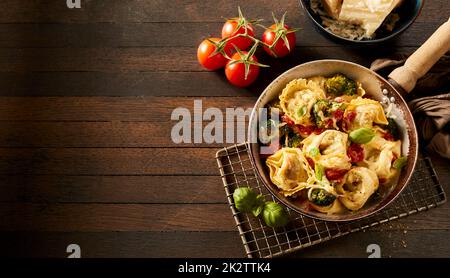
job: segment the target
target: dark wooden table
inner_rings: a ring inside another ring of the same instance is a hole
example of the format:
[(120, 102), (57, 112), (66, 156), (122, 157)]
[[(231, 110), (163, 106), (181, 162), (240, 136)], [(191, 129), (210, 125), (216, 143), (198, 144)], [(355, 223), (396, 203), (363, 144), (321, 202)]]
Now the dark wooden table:
[[(81, 9), (68, 9), (64, 0), (5, 0), (1, 2), (0, 17), (0, 242), (2, 256), (67, 257), (66, 246), (72, 243), (80, 245), (82, 257), (244, 257), (244, 251), (225, 198), (214, 155), (221, 144), (173, 144), (169, 133), (175, 122), (170, 120), (172, 110), (177, 107), (192, 108), (194, 99), (203, 99), (203, 108), (251, 107), (263, 88), (280, 73), (302, 62), (325, 58), (345, 59), (368, 66), (373, 59), (399, 53), (411, 53), (450, 15), (449, 1), (427, 1), (420, 17), (402, 36), (386, 45), (375, 47), (344, 46), (330, 41), (316, 32), (295, 0), (260, 1), (99, 0), (91, 1), (83, 0)], [(303, 28), (298, 34), (295, 54), (284, 60), (271, 60), (261, 54), (261, 60), (273, 66), (263, 71), (256, 85), (248, 89), (238, 89), (229, 85), (221, 72), (205, 72), (196, 61), (197, 44), (208, 34), (219, 36), (224, 17), (235, 17), (238, 3), (249, 17), (270, 20), (272, 11), (279, 15), (288, 10), (287, 23)], [(305, 250), (293, 256), (324, 257), (366, 256), (366, 246), (374, 242), (381, 246), (383, 256), (433, 257), (450, 255), (450, 203), (439, 208)], [(434, 158), (435, 165), (446, 190), (450, 191), (449, 160)]]

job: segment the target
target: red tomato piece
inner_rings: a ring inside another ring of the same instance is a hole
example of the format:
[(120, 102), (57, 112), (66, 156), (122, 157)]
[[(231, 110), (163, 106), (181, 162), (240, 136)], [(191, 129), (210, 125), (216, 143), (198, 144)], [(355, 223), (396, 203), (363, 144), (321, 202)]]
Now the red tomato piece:
[(351, 162), (355, 163), (360, 162), (364, 160), (364, 150), (360, 144), (356, 144), (354, 143), (350, 145), (347, 150), (347, 155), (350, 157), (351, 161)]
[(315, 128), (314, 126), (310, 126), (296, 125), (297, 126), (300, 133), (302, 134), (309, 135), (313, 132)]
[(318, 135), (322, 133), (322, 132), (326, 130), (323, 128), (315, 128), (313, 132), (314, 134)]
[(341, 169), (326, 169), (325, 172), (325, 174), (328, 180), (332, 180), (334, 181), (342, 179), (344, 176), (348, 171), (349, 170)]
[(395, 141), (395, 139), (389, 132), (385, 132), (383, 135), (383, 138), (389, 141)]
[(347, 111), (346, 117), (346, 121), (350, 122), (349, 123), (353, 121), (356, 117), (356, 112), (354, 111), (349, 111), (348, 113)]
[(333, 116), (335, 120), (336, 118), (336, 121), (339, 121), (343, 119), (344, 111), (342, 109), (338, 109), (334, 112)]
[(283, 114), (281, 117), (281, 120), (286, 123), (287, 123), (287, 125), (291, 127), (295, 125), (294, 121), (287, 116), (288, 115)]
[(308, 163), (312, 169), (315, 169), (315, 164), (313, 160), (314, 159), (309, 158), (311, 157), (306, 157)]

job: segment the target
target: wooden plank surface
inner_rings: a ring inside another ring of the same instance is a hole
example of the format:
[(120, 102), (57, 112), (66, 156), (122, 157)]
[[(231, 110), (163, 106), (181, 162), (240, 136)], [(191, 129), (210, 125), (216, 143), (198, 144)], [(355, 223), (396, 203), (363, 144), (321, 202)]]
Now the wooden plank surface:
[(219, 177), (215, 176), (100, 176), (35, 175), (9, 175), (0, 177), (3, 182), (0, 186), (0, 202), (17, 203), (99, 203), (122, 204), (225, 204), (224, 191)]
[[(142, 147), (146, 148), (151, 147), (210, 147), (221, 148), (226, 140), (225, 135), (221, 142), (207, 143), (194, 143), (193, 139), (185, 143), (174, 143), (170, 138), (172, 129), (176, 122), (116, 122), (29, 122), (18, 121), (14, 122), (0, 122), (0, 147), (52, 147), (50, 148), (63, 147), (91, 148), (96, 147)], [(243, 126), (245, 130), (247, 122), (223, 121), (223, 126), (237, 134), (238, 127)], [(236, 138), (235, 142), (240, 143), (245, 142), (245, 139)], [(105, 142), (105, 135), (110, 139)], [(203, 128), (208, 124), (204, 123)]]
[[(85, 232), (98, 231), (221, 231), (236, 231), (236, 225), (231, 215), (228, 205), (224, 204), (130, 204), (85, 203), (81, 204), (71, 203), (56, 204), (40, 203), (10, 203), (2, 202), (0, 206), (0, 215), (4, 221), (0, 225), (0, 230), (5, 231), (75, 231)], [(450, 210), (449, 205), (437, 209), (411, 216), (393, 224), (388, 223), (393, 229), (402, 230), (421, 230), (425, 233), (429, 230), (450, 229), (450, 221), (448, 217)], [(372, 228), (376, 231), (384, 232), (386, 226)], [(435, 223), (436, 219), (440, 219), (440, 223)]]
[[(69, 122), (91, 121), (100, 122), (110, 121), (133, 122), (140, 122), (171, 123), (171, 117), (173, 110), (179, 107), (188, 109), (193, 117), (195, 112), (201, 114), (208, 108), (218, 108), (224, 113), (228, 107), (230, 109), (241, 108), (245, 109), (253, 107), (257, 97), (219, 97), (215, 98), (195, 97), (185, 97), (181, 98), (169, 97), (150, 97), (136, 96), (134, 97), (40, 97), (36, 98), (24, 97), (2, 97), (0, 100), (0, 121), (52, 121)], [(196, 110), (194, 111), (195, 100), (201, 101)]]
[[(0, 86), (4, 89), (0, 92), (0, 96), (189, 96), (193, 97), (204, 96), (232, 96), (236, 97), (245, 96), (257, 96), (263, 90), (263, 86), (266, 82), (261, 79), (261, 84), (255, 84), (250, 90), (229, 86), (221, 72), (124, 72), (120, 73), (102, 72), (0, 72)], [(198, 82), (186, 82), (194, 79)]]
[[(38, 46), (42, 48), (79, 47), (158, 47), (162, 48), (173, 47), (189, 47), (198, 45), (202, 38), (209, 36), (219, 36), (223, 22), (205, 23), (181, 23), (171, 22), (169, 23), (126, 23), (122, 24), (112, 23), (99, 24), (93, 23), (81, 23), (73, 24), (69, 23), (57, 24), (16, 24), (0, 25), (0, 47), (9, 48), (25, 48)], [(441, 21), (437, 20), (433, 25), (428, 22), (417, 22), (403, 35), (401, 40), (396, 41), (396, 46), (414, 46), (425, 41)], [(297, 46), (330, 46), (329, 40), (314, 33), (305, 33), (297, 39)], [(296, 25), (303, 26), (310, 25), (305, 16), (301, 22), (295, 22)], [(256, 33), (262, 35), (263, 29), (259, 28)], [(270, 18), (266, 17), (268, 26)], [(289, 22), (289, 14), (287, 19)]]
[(234, 220), (230, 216), (230, 210), (227, 205), (221, 204), (49, 204), (32, 204), (0, 203), (0, 215), (3, 220), (0, 226), (0, 230), (9, 231), (13, 230), (26, 231), (151, 231), (230, 231), (235, 229)]
[[(108, 0), (86, 1), (81, 9), (70, 10), (66, 7), (65, 2), (54, 0), (39, 0), (25, 1), (5, 0), (0, 15), (1, 23), (10, 23), (14, 22), (25, 23), (43, 23), (47, 22), (55, 23), (68, 22), (72, 23), (89, 22), (101, 23), (108, 22), (147, 22), (151, 23), (166, 22), (222, 22), (224, 17), (236, 17), (238, 5), (252, 17), (269, 19), (272, 11), (278, 14), (289, 11), (292, 17), (299, 19), (304, 16), (297, 1), (287, 0), (282, 0), (275, 2), (269, 2), (264, 0), (236, 1), (218, 0), (213, 3), (206, 1), (192, 1), (178, 0), (168, 1), (160, 0), (150, 1), (130, 0), (124, 5), (123, 0)], [(430, 22), (441, 21), (446, 19), (445, 11), (449, 8), (444, 1), (431, 1), (426, 3), (423, 12), (417, 21)]]
[[(134, 47), (130, 48), (72, 48), (68, 49), (64, 48), (0, 48), (0, 72), (47, 71), (92, 71), (113, 72), (146, 71), (144, 72), (165, 71), (173, 72), (186, 71), (195, 72), (204, 70), (199, 64), (196, 58), (197, 47), (169, 47), (165, 48), (153, 47), (145, 47), (141, 48)], [(415, 49), (411, 47), (398, 47), (393, 51), (387, 48), (379, 49), (375, 53), (373, 48), (364, 49), (356, 48), (349, 55), (351, 48), (337, 48), (332, 46), (314, 47), (302, 46), (295, 49), (297, 55), (290, 56), (289, 60), (276, 60), (266, 57), (262, 58), (261, 62), (271, 64), (274, 69), (269, 72), (277, 75), (294, 66), (308, 61), (322, 59), (337, 59), (348, 56), (347, 59), (356, 63), (364, 64), (369, 60), (373, 60), (389, 54), (401, 54), (410, 53)]]
[(86, 175), (198, 175), (219, 175), (215, 158), (216, 148), (0, 148), (0, 174), (21, 174)]
[[(215, 106), (223, 111), (227, 108), (249, 108), (267, 85), (282, 72), (301, 63), (317, 59), (332, 58), (348, 60), (368, 67), (373, 59), (398, 54), (409, 54), (422, 44), (438, 25), (449, 18), (450, 6), (444, 1), (427, 1), (421, 14), (413, 25), (397, 39), (380, 46), (348, 46), (328, 40), (316, 31), (295, 0), (267, 1), (263, 0), (241, 1), (173, 1), (107, 0), (83, 1), (82, 9), (67, 9), (63, 0), (34, 0), (26, 1), (4, 0), (0, 12), (0, 156), (0, 244), (6, 256), (21, 257), (66, 257), (65, 248), (69, 243), (80, 243), (84, 257), (244, 257), (244, 250), (228, 206), (215, 161), (215, 151), (224, 144), (174, 144), (169, 136), (172, 128), (171, 113), (176, 107), (184, 107), (193, 113), (194, 100), (202, 100), (202, 110)], [(271, 69), (263, 69), (257, 83), (246, 90), (229, 86), (221, 71), (209, 73), (198, 65), (195, 55), (198, 43), (205, 37), (219, 34), (224, 17), (235, 17), (238, 4), (249, 17), (264, 19), (267, 25), (271, 19), (271, 10), (279, 15), (288, 10), (288, 23), (302, 28), (298, 35), (295, 54), (286, 59), (274, 60), (258, 52), (260, 61), (271, 65)], [(297, 257), (367, 257), (366, 246), (371, 243), (379, 244), (385, 257), (450, 256), (450, 247), (447, 243), (450, 229), (450, 205), (445, 204), (438, 208), (292, 254)], [(437, 171), (446, 191), (450, 190), (450, 172), (447, 160), (433, 156)]]

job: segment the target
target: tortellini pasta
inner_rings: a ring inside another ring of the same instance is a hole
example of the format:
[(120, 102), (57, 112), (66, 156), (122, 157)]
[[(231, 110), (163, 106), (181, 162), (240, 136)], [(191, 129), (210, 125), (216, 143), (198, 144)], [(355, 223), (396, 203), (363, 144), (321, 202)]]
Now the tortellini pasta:
[(396, 158), (400, 157), (401, 151), (401, 140), (393, 141), (389, 141), (381, 137), (378, 132), (375, 137), (368, 143), (363, 145), (364, 151), (364, 160), (358, 164), (362, 166), (366, 167), (374, 171), (382, 182), (382, 184), (387, 185), (392, 183), (397, 175), (399, 171), (392, 167), (393, 162)]
[(364, 127), (372, 128), (374, 123), (379, 124), (387, 125), (388, 122), (383, 109), (380, 103), (374, 100), (365, 98), (358, 97), (350, 102), (345, 112), (345, 116), (352, 112), (356, 113), (355, 118), (351, 121), (347, 127), (348, 130), (352, 130)]
[(379, 183), (377, 175), (373, 170), (363, 167), (355, 167), (350, 170), (347, 174), (344, 182), (336, 186), (336, 190), (339, 195), (340, 193), (339, 201), (348, 209), (354, 211), (359, 210), (366, 202), (373, 193), (378, 189)]
[(305, 188), (306, 188), (307, 183), (311, 183), (311, 176), (312, 170), (308, 164), (301, 150), (297, 148), (283, 148), (267, 158), (266, 163), (270, 172), (270, 179), (281, 191), (285, 196), (289, 196)]
[(319, 99), (325, 98), (325, 93), (320, 85), (316, 82), (305, 79), (295, 79), (288, 83), (288, 85), (283, 89), (282, 93), (279, 97), (280, 101), (280, 107), (285, 114), (297, 124), (308, 126), (313, 124), (311, 116), (311, 110), (315, 102)]
[(406, 157), (402, 157), (401, 149), (402, 141), (392, 141), (401, 135), (393, 117), (387, 118), (390, 112), (386, 113), (378, 101), (365, 97), (365, 91), (361, 83), (338, 73), (329, 77), (317, 76), (305, 79), (295, 79), (288, 83), (279, 96), (279, 103), (272, 101), (269, 107), (281, 110), (281, 124), (278, 124), (280, 149), (266, 159), (271, 181), (285, 197), (295, 198), (304, 206), (325, 214), (343, 214), (353, 212), (362, 208), (373, 194), (379, 190), (383, 192), (397, 182), (402, 162), (406, 162)]
[(303, 140), (303, 152), (313, 159), (315, 163), (319, 163), (321, 165), (325, 168), (344, 169), (350, 169), (351, 165), (350, 160), (346, 153), (347, 146), (348, 136), (347, 134), (336, 130), (327, 130), (318, 135), (312, 134)]

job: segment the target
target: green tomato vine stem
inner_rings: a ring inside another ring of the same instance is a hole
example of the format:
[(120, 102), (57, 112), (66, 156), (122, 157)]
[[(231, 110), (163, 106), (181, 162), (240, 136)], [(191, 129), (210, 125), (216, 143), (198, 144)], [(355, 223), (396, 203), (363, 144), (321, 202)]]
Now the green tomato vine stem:
[[(287, 12), (285, 12), (280, 20), (278, 20), (273, 12), (272, 13), (273, 20), (276, 26), (276, 29), (269, 28), (259, 23), (262, 19), (250, 20), (245, 18), (240, 7), (238, 5), (238, 18), (228, 19), (238, 23), (232, 35), (217, 42), (207, 39), (211, 43), (216, 47), (216, 50), (208, 56), (211, 57), (219, 53), (227, 59), (231, 61), (229, 65), (237, 63), (243, 63), (245, 66), (245, 79), (247, 79), (251, 65), (262, 67), (269, 67), (269, 65), (265, 65), (254, 61), (252, 59), (257, 49), (260, 45), (270, 50), (274, 57), (278, 57), (274, 49), (279, 40), (282, 39), (290, 52), (290, 46), (287, 38), (287, 34), (297, 32), (300, 28), (285, 28), (285, 17)], [(236, 51), (240, 56), (242, 58), (238, 60), (234, 60), (226, 53), (225, 48), (230, 40), (240, 37), (247, 38), (253, 40), (253, 45), (247, 54), (245, 54), (233, 44)], [(249, 24), (253, 24), (275, 33), (275, 38), (272, 44), (270, 45), (262, 41), (255, 37), (248, 34)], [(246, 33), (234, 35), (241, 27), (244, 27)]]

